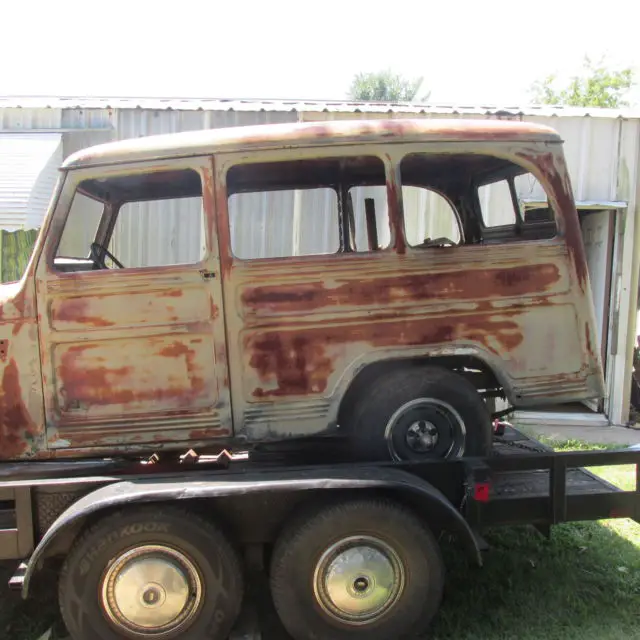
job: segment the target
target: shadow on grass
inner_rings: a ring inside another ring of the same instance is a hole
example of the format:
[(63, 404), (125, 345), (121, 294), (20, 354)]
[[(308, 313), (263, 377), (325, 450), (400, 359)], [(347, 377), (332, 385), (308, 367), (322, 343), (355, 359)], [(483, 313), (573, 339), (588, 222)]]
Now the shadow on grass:
[(486, 536), (492, 548), (485, 556), (485, 568), (479, 569), (471, 568), (456, 550), (444, 549), (449, 572), (443, 605), (428, 637), (434, 640), (530, 640), (542, 638), (546, 640), (619, 640), (625, 638), (640, 639), (640, 526), (632, 525), (634, 543), (619, 534), (606, 523), (580, 523), (556, 526), (553, 530), (551, 540), (546, 540), (530, 528), (513, 528), (490, 532)]
[(23, 600), (19, 592), (10, 591), (6, 585), (17, 566), (17, 562), (6, 563), (2, 562), (0, 566), (0, 586), (2, 590), (0, 598), (0, 637), (4, 640), (36, 640), (48, 629), (58, 621), (57, 590), (57, 578), (55, 572), (45, 569), (34, 582), (34, 588), (32, 596), (27, 600)]
[[(640, 526), (620, 522), (628, 538), (621, 536), (607, 523), (586, 523), (556, 526), (549, 541), (527, 527), (489, 531), (486, 536), (492, 547), (485, 555), (485, 566), (481, 569), (471, 567), (460, 550), (446, 545), (444, 550), (448, 573), (443, 606), (425, 640), (540, 640), (640, 640)], [(26, 603), (21, 600), (19, 594), (4, 592), (0, 602), (0, 637), (13, 640), (34, 640), (55, 623), (64, 638), (57, 615), (57, 592), (55, 576), (51, 572), (36, 581), (36, 592)], [(287, 640), (270, 605), (263, 600), (261, 608), (264, 619), (264, 640)], [(0, 579), (7, 579), (14, 567), (0, 569)]]

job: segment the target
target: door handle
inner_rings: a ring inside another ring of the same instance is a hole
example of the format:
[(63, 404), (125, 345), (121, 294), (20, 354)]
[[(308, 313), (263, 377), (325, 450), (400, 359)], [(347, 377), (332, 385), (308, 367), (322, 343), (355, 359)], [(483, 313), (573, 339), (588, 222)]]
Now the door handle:
[(199, 272), (203, 279), (206, 280), (215, 278), (216, 275), (215, 272), (207, 270), (200, 270)]

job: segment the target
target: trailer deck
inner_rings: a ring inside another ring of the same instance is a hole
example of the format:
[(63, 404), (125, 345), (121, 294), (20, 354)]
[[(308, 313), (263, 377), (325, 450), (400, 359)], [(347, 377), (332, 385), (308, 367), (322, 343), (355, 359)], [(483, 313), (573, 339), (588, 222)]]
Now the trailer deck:
[[(505, 471), (496, 473), (492, 487), (494, 499), (515, 499), (519, 497), (545, 497), (549, 493), (551, 469), (541, 469), (539, 470), (513, 471)], [(554, 453), (552, 449), (517, 430), (511, 427), (494, 444), (494, 454), (503, 457), (519, 456), (540, 453)], [(567, 496), (599, 494), (603, 492), (608, 493), (618, 493), (622, 490), (584, 468), (568, 468), (566, 474), (566, 488)]]

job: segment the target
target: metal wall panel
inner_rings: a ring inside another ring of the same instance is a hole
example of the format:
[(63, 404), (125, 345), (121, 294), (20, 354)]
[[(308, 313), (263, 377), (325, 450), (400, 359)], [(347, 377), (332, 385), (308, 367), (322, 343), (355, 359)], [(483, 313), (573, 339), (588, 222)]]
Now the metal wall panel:
[(54, 133), (1, 133), (0, 138), (0, 228), (9, 231), (24, 229), (32, 229), (40, 227), (48, 207), (58, 174), (57, 169), (62, 160), (61, 135)]
[(56, 130), (61, 127), (62, 111), (58, 109), (9, 107), (11, 108), (0, 108), (0, 131), (15, 132), (19, 131), (48, 130)]

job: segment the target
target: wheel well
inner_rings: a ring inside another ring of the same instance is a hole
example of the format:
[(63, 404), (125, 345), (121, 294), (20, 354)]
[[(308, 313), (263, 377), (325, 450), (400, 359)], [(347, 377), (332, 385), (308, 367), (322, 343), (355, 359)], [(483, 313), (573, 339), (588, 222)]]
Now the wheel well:
[(393, 371), (404, 369), (429, 366), (439, 366), (455, 372), (463, 376), (470, 381), (484, 398), (504, 397), (502, 388), (491, 367), (479, 358), (471, 356), (437, 356), (406, 359), (386, 360), (367, 365), (358, 372), (349, 386), (341, 402), (338, 417), (338, 423), (341, 424), (345, 419), (354, 402), (365, 393), (374, 380)]

